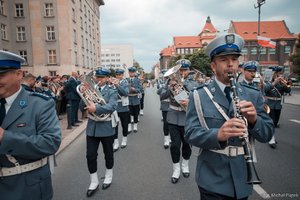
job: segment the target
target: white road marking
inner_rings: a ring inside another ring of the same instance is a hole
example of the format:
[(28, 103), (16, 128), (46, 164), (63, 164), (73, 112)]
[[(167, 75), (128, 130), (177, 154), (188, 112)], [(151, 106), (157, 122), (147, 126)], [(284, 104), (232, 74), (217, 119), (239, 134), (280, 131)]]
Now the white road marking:
[(270, 195), (260, 186), (258, 185), (254, 185), (253, 187), (254, 189), (257, 193), (259, 195), (264, 199), (270, 199)]
[(300, 120), (292, 119), (288, 120), (294, 122), (295, 122), (300, 124)]

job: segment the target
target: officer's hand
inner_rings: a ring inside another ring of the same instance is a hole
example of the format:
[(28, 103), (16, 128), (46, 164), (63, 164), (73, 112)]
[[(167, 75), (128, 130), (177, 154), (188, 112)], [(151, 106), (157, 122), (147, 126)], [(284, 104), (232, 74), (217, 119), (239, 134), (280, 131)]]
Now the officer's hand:
[(4, 134), (4, 130), (1, 126), (0, 129), (0, 145), (2, 140)]
[(246, 129), (245, 122), (244, 124), (243, 120), (237, 118), (233, 118), (227, 121), (219, 128), (217, 136), (218, 141), (224, 142), (225, 141), (232, 137), (241, 137), (245, 135)]
[(189, 106), (188, 105), (189, 100), (187, 99), (182, 99), (181, 101), (180, 99), (180, 104), (185, 107)]
[(247, 101), (243, 100), (244, 101), (240, 101), (238, 106), (240, 107), (240, 111), (243, 116), (247, 119), (248, 123), (254, 125), (257, 119), (257, 114), (256, 109), (252, 103), (252, 102)]
[(94, 113), (96, 112), (96, 104), (92, 102), (89, 102), (89, 105), (88, 105), (84, 108), (89, 111), (87, 112)]

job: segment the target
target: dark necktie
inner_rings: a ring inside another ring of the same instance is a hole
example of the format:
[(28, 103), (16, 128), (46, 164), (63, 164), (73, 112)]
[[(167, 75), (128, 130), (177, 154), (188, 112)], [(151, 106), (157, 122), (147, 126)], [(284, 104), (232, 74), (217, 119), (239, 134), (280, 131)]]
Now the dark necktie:
[(248, 85), (252, 86), (253, 84), (254, 83), (250, 83), (249, 81)]
[(1, 98), (0, 101), (1, 104), (0, 109), (0, 125), (2, 125), (2, 123), (5, 117), (6, 113), (5, 106), (6, 102), (5, 98)]
[(231, 87), (227, 86), (226, 86), (224, 90), (226, 97), (229, 103), (231, 103), (232, 100), (230, 92), (231, 92)]

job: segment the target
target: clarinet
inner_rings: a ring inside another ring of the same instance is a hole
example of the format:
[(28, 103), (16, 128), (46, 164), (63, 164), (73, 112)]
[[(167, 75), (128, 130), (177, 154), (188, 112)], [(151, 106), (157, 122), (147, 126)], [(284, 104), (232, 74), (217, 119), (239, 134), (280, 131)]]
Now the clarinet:
[[(258, 176), (254, 165), (252, 153), (250, 146), (249, 139), (248, 130), (245, 135), (246, 136), (240, 137), (244, 151), (245, 155), (244, 156), (246, 162), (247, 170), (247, 183), (250, 184), (260, 184), (262, 183)], [(230, 80), (230, 83), (231, 89), (233, 93), (233, 103), (234, 117), (238, 118), (243, 120), (247, 128), (248, 126), (248, 124), (246, 118), (243, 116), (242, 115), (240, 111), (240, 107), (238, 105), (240, 100), (237, 94), (236, 85), (235, 79), (233, 74), (232, 73), (228, 73), (228, 76)]]

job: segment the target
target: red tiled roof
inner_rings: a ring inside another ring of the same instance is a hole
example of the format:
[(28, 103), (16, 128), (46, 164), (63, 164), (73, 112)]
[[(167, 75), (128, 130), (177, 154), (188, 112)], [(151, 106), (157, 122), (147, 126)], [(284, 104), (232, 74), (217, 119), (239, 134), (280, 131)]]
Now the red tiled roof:
[(173, 38), (174, 44), (176, 48), (201, 48), (202, 46), (200, 42), (200, 37), (198, 36), (176, 36), (174, 37)]
[(160, 55), (163, 56), (171, 56), (174, 52), (174, 46), (172, 46), (174, 45), (170, 46), (166, 48), (165, 47), (162, 51), (161, 49)]
[(207, 21), (201, 32), (199, 35), (201, 35), (201, 33), (209, 32), (212, 33), (216, 33), (217, 31), (213, 25), (212, 23), (209, 23)]
[[(271, 38), (272, 40), (281, 39), (292, 39), (296, 37), (294, 35), (290, 33), (289, 29), (288, 29), (284, 20), (280, 21), (261, 21), (260, 24), (260, 34), (261, 36)], [(232, 20), (231, 25), (235, 33), (240, 35), (246, 40), (256, 40), (258, 29), (258, 22), (254, 21), (244, 22), (233, 22)]]

